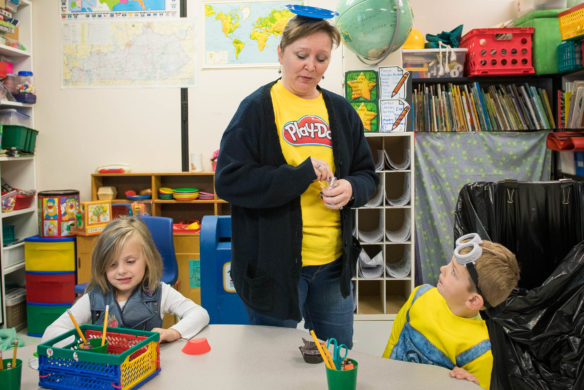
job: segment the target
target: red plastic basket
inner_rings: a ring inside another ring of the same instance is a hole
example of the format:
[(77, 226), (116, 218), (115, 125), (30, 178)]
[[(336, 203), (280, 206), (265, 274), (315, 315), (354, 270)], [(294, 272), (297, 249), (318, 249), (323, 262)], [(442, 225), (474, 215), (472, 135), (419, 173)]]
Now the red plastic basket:
[(34, 192), (32, 195), (27, 195), (17, 194), (16, 196), (16, 200), (14, 208), (14, 210), (17, 210), (29, 208), (32, 204), (35, 197), (35, 196)]
[(462, 37), (460, 47), (468, 48), (465, 70), (466, 75), (470, 77), (477, 76), (510, 75), (522, 75), (535, 73), (532, 61), (532, 38), (534, 31), (534, 27), (515, 27), (513, 28), (499, 28), (473, 29)]

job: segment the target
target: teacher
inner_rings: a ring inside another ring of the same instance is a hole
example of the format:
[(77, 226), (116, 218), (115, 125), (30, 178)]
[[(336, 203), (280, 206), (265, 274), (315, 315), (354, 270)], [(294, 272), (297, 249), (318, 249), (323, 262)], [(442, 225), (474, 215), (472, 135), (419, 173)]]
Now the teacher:
[(277, 51), (281, 70), (281, 79), (262, 86), (242, 101), (222, 137), (217, 167), (215, 186), (218, 195), (232, 205), (232, 260), (231, 275), (236, 291), (244, 303), (251, 324), (278, 326), (294, 328), (304, 318), (306, 329), (313, 329), (320, 339), (334, 338), (352, 348), (354, 307), (352, 279), (360, 247), (352, 235), (354, 219), (351, 207), (358, 207), (366, 203), (374, 192), (378, 182), (371, 153), (365, 138), (362, 123), (355, 110), (343, 97), (317, 86), (329, 65), (332, 49), (340, 43), (339, 31), (325, 19), (295, 15), (285, 26)]

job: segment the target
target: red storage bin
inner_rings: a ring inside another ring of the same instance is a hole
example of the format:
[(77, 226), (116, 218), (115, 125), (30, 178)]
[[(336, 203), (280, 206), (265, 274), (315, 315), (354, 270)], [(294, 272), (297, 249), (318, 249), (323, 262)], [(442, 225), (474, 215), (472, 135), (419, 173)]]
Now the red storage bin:
[(26, 296), (27, 302), (40, 303), (70, 303), (75, 301), (76, 296), (74, 291), (75, 281), (75, 271), (65, 272), (54, 272), (32, 271), (25, 271), (26, 287)]
[(15, 210), (25, 209), (31, 207), (35, 197), (34, 193), (30, 195), (17, 194), (14, 209)]
[(470, 31), (462, 37), (460, 47), (468, 48), (465, 70), (466, 76), (523, 75), (535, 73), (532, 61), (532, 38), (534, 31), (534, 27), (516, 27), (514, 28), (496, 28), (474, 29)]

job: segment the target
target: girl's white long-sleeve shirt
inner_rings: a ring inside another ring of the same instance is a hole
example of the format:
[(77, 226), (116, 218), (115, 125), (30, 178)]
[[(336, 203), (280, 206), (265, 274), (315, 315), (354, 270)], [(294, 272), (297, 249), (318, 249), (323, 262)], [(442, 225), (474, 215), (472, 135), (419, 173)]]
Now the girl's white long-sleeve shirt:
[[(161, 282), (162, 291), (161, 296), (161, 319), (166, 313), (175, 315), (180, 319), (177, 323), (169, 328), (177, 330), (180, 333), (182, 338), (189, 339), (198, 333), (208, 324), (210, 319), (208, 313), (204, 308), (187, 298), (170, 286)], [(75, 327), (68, 314), (65, 312), (46, 329), (41, 339), (41, 343), (45, 342), (75, 328)], [(91, 318), (90, 301), (88, 293), (78, 299), (70, 309), (78, 324), (91, 324)], [(67, 342), (60, 342), (59, 345), (65, 345), (73, 341), (67, 338)], [(123, 309), (124, 302), (117, 302)]]

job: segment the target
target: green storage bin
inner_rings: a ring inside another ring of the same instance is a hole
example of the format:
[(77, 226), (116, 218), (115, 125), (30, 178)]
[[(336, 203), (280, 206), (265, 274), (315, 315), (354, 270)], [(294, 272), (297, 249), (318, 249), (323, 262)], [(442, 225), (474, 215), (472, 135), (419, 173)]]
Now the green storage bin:
[(28, 129), (27, 137), (25, 145), (25, 149), (22, 151), (29, 153), (34, 153), (35, 148), (36, 144), (36, 139), (38, 134), (37, 130), (32, 129)]
[(535, 10), (515, 20), (513, 24), (518, 27), (535, 27), (532, 43), (533, 62), (536, 74), (553, 74), (558, 73), (558, 66), (557, 47), (562, 41), (559, 28), (559, 23), (558, 14), (565, 9), (557, 9), (553, 10)]
[(27, 302), (27, 332), (29, 336), (41, 337), (47, 327), (69, 308), (73, 305), (71, 304), (62, 304), (40, 303), (35, 303)]
[(23, 126), (3, 125), (2, 138), (2, 149), (7, 149), (13, 147), (19, 150), (24, 150), (26, 147), (26, 142), (28, 135), (28, 128)]

